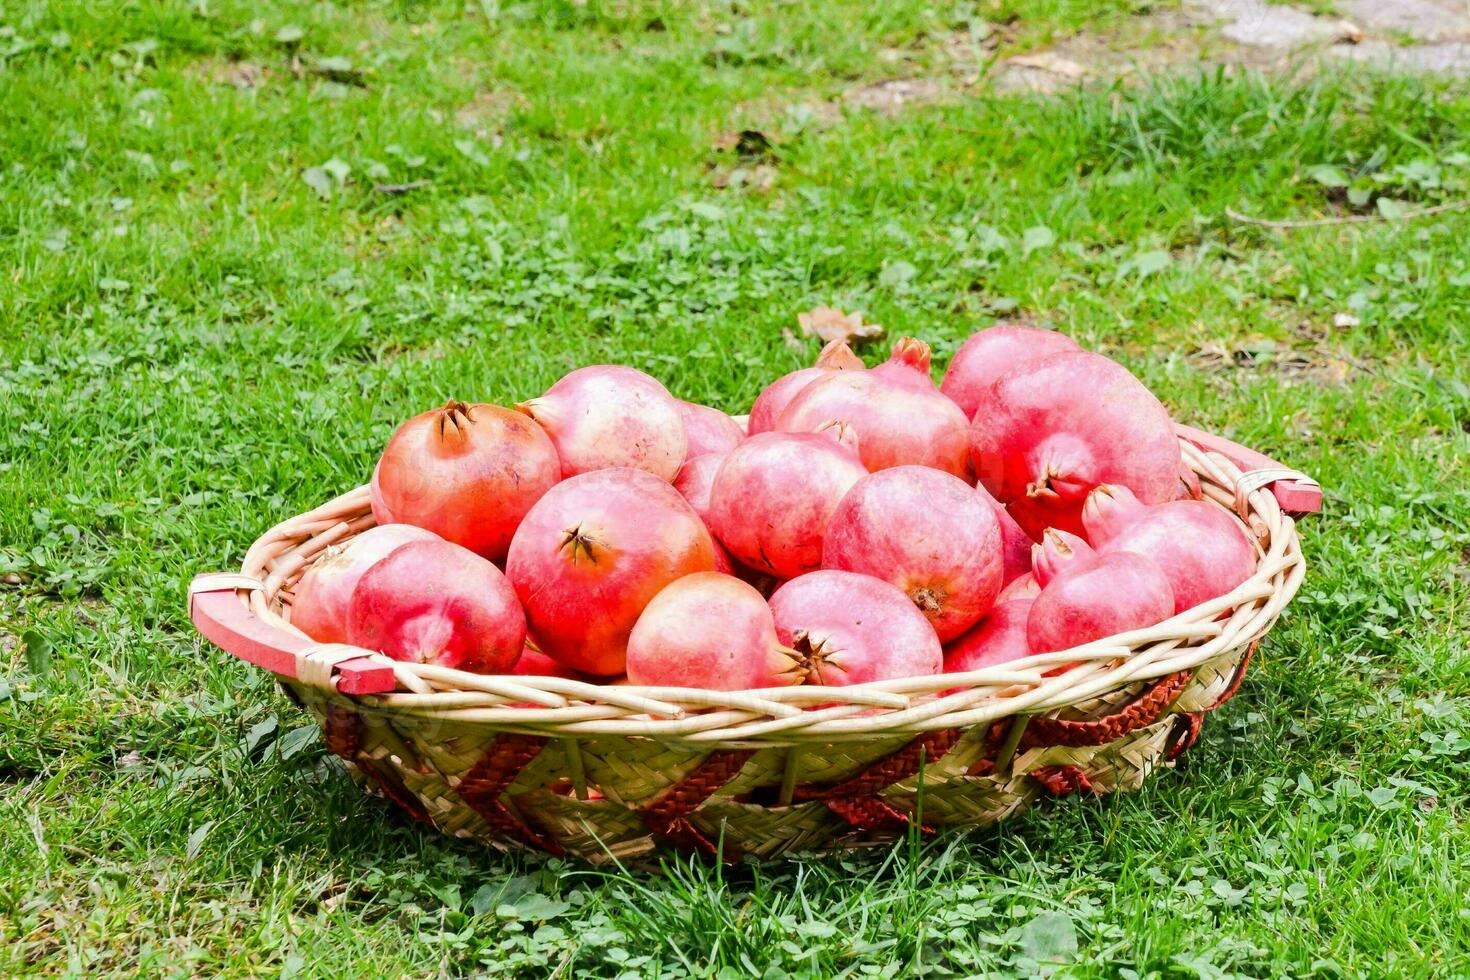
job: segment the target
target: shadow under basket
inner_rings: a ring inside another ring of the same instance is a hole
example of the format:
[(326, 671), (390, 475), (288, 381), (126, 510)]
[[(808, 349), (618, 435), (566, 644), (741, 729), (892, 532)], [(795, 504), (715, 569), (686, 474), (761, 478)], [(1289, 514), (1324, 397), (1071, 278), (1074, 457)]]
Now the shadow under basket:
[[(487, 676), (392, 660), (360, 648), (316, 643), (288, 624), (293, 588), (304, 570), (330, 545), (341, 544), (374, 524), (365, 486), (275, 527), (250, 547), (240, 572), (202, 575), (190, 586), (190, 616), (202, 634), (221, 648), (270, 671), (323, 726), (327, 745), (367, 789), (380, 793), (422, 823), (503, 849), (528, 848), (592, 861), (637, 860), (662, 844), (727, 859), (850, 849), (892, 841), (911, 827), (984, 826), (1027, 808), (1039, 797), (1135, 790), (1157, 769), (1169, 767), (1198, 738), (1204, 716), (1234, 694), (1260, 641), (1298, 589), (1305, 570), (1293, 517), (1321, 509), (1321, 491), (1311, 479), (1219, 437), (1179, 426), (1182, 452), (1204, 498), (1236, 515), (1258, 546), (1257, 572), (1232, 592), (1147, 629), (978, 671), (836, 688), (803, 686), (743, 692), (599, 685), (553, 677)], [(1045, 674), (1068, 662), (1078, 665), (1054, 677)]]

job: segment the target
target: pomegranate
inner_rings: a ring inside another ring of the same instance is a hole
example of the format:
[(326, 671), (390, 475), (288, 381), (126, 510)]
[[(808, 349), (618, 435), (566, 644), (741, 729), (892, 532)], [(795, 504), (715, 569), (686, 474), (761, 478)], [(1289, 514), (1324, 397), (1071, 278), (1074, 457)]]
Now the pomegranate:
[(927, 343), (911, 337), (904, 337), (896, 341), (887, 360), (870, 370), (873, 375), (906, 387), (922, 390), (935, 390), (931, 375), (931, 349)]
[(685, 429), (687, 440), (686, 458), (713, 453), (724, 453), (738, 445), (745, 437), (745, 432), (732, 417), (714, 408), (685, 401), (678, 401), (676, 404)]
[(479, 673), (505, 674), (520, 657), (526, 638), (526, 619), (513, 589), (495, 564), (460, 546), (443, 540), (419, 540), (400, 545), (363, 573), (349, 599), (348, 631), (351, 644), (382, 652), (393, 659), (432, 664)]
[(1027, 626), (1033, 599), (1020, 598), (1005, 602), (998, 602), (975, 627), (945, 646), (944, 671), (948, 673), (973, 671), (1027, 657), (1031, 652), (1027, 637)]
[(1041, 587), (1032, 572), (1027, 572), (1010, 583), (1002, 589), (996, 600), (997, 606), (1014, 600), (1033, 597), (1041, 592)]
[(806, 683), (839, 686), (938, 673), (942, 666), (942, 648), (929, 622), (899, 589), (884, 581), (856, 573), (831, 569), (812, 572), (786, 582), (771, 596), (770, 605), (780, 642), (794, 650)]
[(1068, 532), (1049, 528), (1044, 531), (1041, 543), (1033, 545), (1032, 574), (1039, 587), (1045, 588), (1056, 575), (1067, 567), (1072, 561), (1095, 556), (1095, 551), (1085, 540)]
[(1066, 335), (1052, 331), (1011, 324), (998, 324), (971, 335), (953, 355), (939, 388), (960, 407), (967, 419), (973, 419), (983, 391), (997, 381), (1010, 376), (1029, 363), (1052, 353), (1079, 350), (1077, 343)]
[(810, 383), (826, 376), (828, 372), (844, 370), (859, 371), (864, 370), (864, 364), (843, 340), (833, 340), (824, 347), (813, 367), (790, 372), (768, 385), (757, 398), (751, 407), (746, 428), (749, 435), (775, 430), (778, 417), (794, 397)]
[(605, 468), (628, 467), (643, 470), (671, 483), (687, 454), (687, 437), (678, 404), (659, 381), (633, 368), (615, 365), (596, 365), (571, 371), (540, 396), (517, 405), (518, 410), (532, 417), (548, 433), (560, 458), (563, 478)]
[(716, 473), (711, 493), (709, 520), (715, 535), (737, 560), (757, 571), (787, 579), (821, 567), (823, 539), (833, 511), (850, 488), (867, 474), (851, 444), (853, 436), (843, 427), (834, 427), (824, 432), (802, 434), (767, 432), (752, 436), (728, 454)]
[(1178, 442), (1166, 409), (1129, 371), (1105, 357), (1081, 350), (1052, 354), (1021, 366), (1020, 370), (982, 390), (970, 430), (970, 452), (975, 474), (1030, 535), (1037, 536), (1045, 526), (1081, 532), (1080, 511), (1087, 494), (1101, 482), (1126, 484), (1146, 503), (1162, 502), (1176, 497), (1181, 460)]
[(510, 673), (521, 676), (546, 676), (577, 680), (582, 680), (581, 676), (558, 662), (528, 643), (523, 650)]
[(419, 526), (495, 562), (503, 558), (517, 524), (534, 503), (561, 477), (555, 447), (540, 428), (520, 414), (495, 405), (451, 402), (443, 408), (420, 414), (402, 425), (391, 438), (377, 466), (376, 479), (381, 510), (395, 521)]
[(627, 647), (627, 675), (630, 682), (639, 685), (692, 687), (716, 690), (740, 690), (789, 685), (801, 679), (794, 653), (780, 644), (770, 608), (755, 587), (728, 575), (712, 572), (687, 575), (664, 587), (645, 608), (633, 628)]
[(695, 510), (671, 485), (645, 471), (622, 467), (581, 474), (556, 485), (526, 516), (511, 543), (505, 571), (526, 609), (530, 630), (539, 648), (565, 666), (587, 674), (607, 676), (623, 673), (628, 636), (647, 603), (666, 585), (685, 574), (714, 569), (713, 541)]
[(966, 451), (966, 420), (957, 406), (916, 373), (915, 365), (921, 354), (927, 361), (927, 345), (907, 337), (896, 343), (894, 356), (884, 365), (870, 371), (836, 373), (812, 382), (794, 397), (777, 420), (777, 429), (788, 432), (810, 432), (835, 419), (856, 429), (863, 463), (871, 471), (907, 464), (935, 467), (962, 478), (967, 474)]
[(1063, 650), (1113, 635), (1154, 625), (1173, 615), (1174, 596), (1165, 573), (1153, 561), (1128, 551), (1107, 554), (1075, 555), (1051, 579), (1033, 601), (1028, 619), (1027, 636), (1031, 650), (1038, 653)]
[(833, 513), (823, 541), (823, 567), (862, 573), (887, 581), (902, 590), (927, 617), (941, 641), (953, 639), (975, 624), (992, 605), (1002, 585), (1002, 538), (999, 523), (990, 504), (963, 480), (941, 471), (919, 466), (897, 466), (861, 478), (844, 497)]
[(293, 625), (317, 641), (324, 643), (348, 643), (348, 610), (350, 597), (363, 573), (398, 547), (415, 540), (440, 540), (433, 533), (414, 526), (402, 524), (387, 524), (371, 528), (359, 534), (344, 545), (333, 545), (324, 550), (306, 570), (295, 587), (290, 620)]
[(1176, 500), (1150, 506), (1143, 504), (1123, 486), (1101, 485), (1089, 494), (1081, 516), (1085, 527), (1101, 553), (1132, 552), (1153, 560), (1167, 575), (1173, 590), (1176, 614), (1230, 592), (1256, 572), (1257, 553), (1238, 521), (1219, 506), (1203, 500)]
[[(675, 488), (691, 505), (709, 528), (710, 499), (715, 475), (727, 454), (723, 452), (693, 456), (686, 460), (674, 482)], [(719, 541), (712, 538), (715, 552), (715, 570), (728, 574), (734, 574), (734, 563), (729, 553)]]
[(396, 523), (383, 500), (380, 482), (381, 458), (375, 463), (369, 485), (369, 493), (370, 507), (376, 523), (381, 526)]
[(999, 523), (1002, 545), (1002, 585), (1007, 586), (1031, 570), (1032, 540), (1002, 505), (982, 486), (976, 486), (975, 491), (992, 509)]

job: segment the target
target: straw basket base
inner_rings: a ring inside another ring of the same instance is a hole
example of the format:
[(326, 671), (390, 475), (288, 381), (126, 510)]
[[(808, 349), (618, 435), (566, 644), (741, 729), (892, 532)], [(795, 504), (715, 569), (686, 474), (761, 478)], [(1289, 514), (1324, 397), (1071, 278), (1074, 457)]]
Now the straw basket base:
[[(1126, 734), (1098, 744), (1056, 744), (1021, 733), (1007, 766), (996, 766), (1014, 719), (956, 732), (741, 750), (714, 750), (618, 736), (578, 740), (582, 786), (572, 781), (567, 739), (481, 730), (438, 720), (393, 716), (305, 685), (286, 682), (327, 731), (329, 745), (364, 789), (390, 800), (414, 818), (453, 836), (474, 839), (503, 850), (534, 849), (575, 856), (592, 863), (641, 861), (665, 844), (731, 859), (820, 854), (887, 844), (906, 835), (913, 820), (927, 830), (948, 826), (985, 827), (1024, 810), (1041, 798), (1134, 791), (1158, 768), (1170, 768), (1198, 733), (1197, 718), (1233, 695), (1248, 657), (1237, 651), (1207, 662), (1163, 691), (1169, 698), (1148, 724), (1128, 724)], [(1135, 685), (1060, 713), (1072, 720), (1121, 717), (1118, 711), (1145, 704), (1162, 682)]]

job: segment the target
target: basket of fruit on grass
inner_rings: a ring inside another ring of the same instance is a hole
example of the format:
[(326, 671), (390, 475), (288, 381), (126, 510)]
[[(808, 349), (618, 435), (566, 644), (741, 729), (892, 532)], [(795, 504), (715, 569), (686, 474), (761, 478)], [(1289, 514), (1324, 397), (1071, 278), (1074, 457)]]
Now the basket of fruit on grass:
[(1234, 693), (1259, 642), (1297, 590), (1305, 570), (1293, 517), (1319, 509), (1321, 493), (1311, 479), (1226, 440), (1173, 423), (1161, 402), (1125, 368), (1057, 333), (1003, 324), (970, 336), (935, 387), (925, 343), (905, 337), (871, 370), (840, 340), (827, 345), (816, 365), (774, 380), (743, 418), (675, 399), (658, 380), (626, 366), (584, 366), (515, 408), (457, 401), (407, 420), (390, 439), (369, 483), (270, 530), (249, 549), (240, 572), (200, 575), (190, 587), (190, 616), (209, 641), (271, 672), (324, 727), (325, 741), (361, 782), (429, 826), (492, 844), (602, 860), (636, 858), (662, 845), (730, 858), (858, 847), (945, 825), (988, 825), (1044, 797), (1132, 790), (1196, 741), (1204, 715)]

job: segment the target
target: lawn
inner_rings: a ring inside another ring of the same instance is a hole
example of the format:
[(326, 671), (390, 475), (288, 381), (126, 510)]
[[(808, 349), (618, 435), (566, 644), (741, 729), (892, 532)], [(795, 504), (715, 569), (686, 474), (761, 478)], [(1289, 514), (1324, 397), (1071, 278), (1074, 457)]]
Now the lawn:
[[(1278, 218), (1389, 212), (1470, 198), (1470, 95), (1445, 83), (1364, 74), (1195, 72), (1049, 95), (1003, 94), (960, 67), (1128, 17), (1120, 0), (784, 3), (122, 0), (0, 8), (0, 897), (0, 974), (836, 976), (1032, 975), (1043, 968), (1103, 977), (1463, 976), (1470, 972), (1470, 655), (1466, 651), (1470, 561), (1470, 212), (1279, 231), (1232, 222), (1224, 209)], [(1310, 576), (1235, 699), (1212, 718), (1186, 764), (1127, 797), (1061, 800), (1003, 826), (856, 857), (719, 869), (670, 859), (660, 873), (610, 871), (486, 851), (427, 833), (356, 789), (268, 677), (201, 642), (186, 621), (184, 587), (196, 572), (233, 568), (261, 530), (363, 481), (396, 421), (454, 396), (508, 403), (537, 394), (573, 365), (618, 361), (655, 373), (678, 395), (742, 412), (767, 379), (811, 359), (816, 343), (787, 337), (798, 311), (832, 303), (935, 345), (938, 365), (976, 327), (1009, 317), (1056, 326), (1128, 363), (1185, 420), (1255, 446), (1321, 479), (1327, 508), (1303, 527)], [(888, 78), (936, 78), (939, 98), (886, 113), (853, 106), (847, 94)]]

